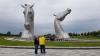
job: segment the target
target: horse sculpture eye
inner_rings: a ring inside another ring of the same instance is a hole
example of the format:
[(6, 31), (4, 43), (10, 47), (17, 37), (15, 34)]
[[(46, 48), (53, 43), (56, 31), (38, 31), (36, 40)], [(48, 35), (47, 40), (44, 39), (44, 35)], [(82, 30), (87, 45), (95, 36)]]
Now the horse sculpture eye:
[(22, 13), (25, 14), (25, 11)]
[(32, 14), (32, 12), (27, 12), (30, 14)]

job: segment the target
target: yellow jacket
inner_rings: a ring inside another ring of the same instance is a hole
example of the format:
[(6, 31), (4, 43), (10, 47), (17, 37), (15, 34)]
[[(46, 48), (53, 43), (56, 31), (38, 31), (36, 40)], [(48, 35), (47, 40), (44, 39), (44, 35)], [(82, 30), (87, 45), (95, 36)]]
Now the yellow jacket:
[(45, 45), (46, 40), (44, 36), (43, 36), (39, 38), (39, 45)]

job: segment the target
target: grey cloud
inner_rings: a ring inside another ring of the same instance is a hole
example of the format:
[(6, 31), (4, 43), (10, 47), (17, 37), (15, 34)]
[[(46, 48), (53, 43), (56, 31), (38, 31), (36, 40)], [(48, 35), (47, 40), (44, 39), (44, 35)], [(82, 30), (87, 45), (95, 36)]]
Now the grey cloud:
[(99, 30), (100, 28), (100, 24), (99, 26), (100, 20), (100, 10), (99, 12), (100, 8), (99, 9), (100, 5), (100, 1), (98, 0), (0, 0), (0, 32), (5, 32), (9, 30), (10, 30), (15, 33), (18, 32), (23, 31), (24, 29), (23, 25), (24, 23), (24, 19), (23, 12), (22, 14), (23, 9), (20, 5), (20, 4), (29, 3), (35, 3), (35, 6), (33, 8), (35, 12), (35, 31), (39, 33), (39, 34), (46, 33), (54, 33), (54, 26), (53, 28), (54, 24), (53, 26), (54, 20), (55, 19), (53, 15), (55, 13), (56, 13), (60, 12), (66, 9), (67, 8), (71, 8), (72, 10), (71, 15), (70, 13), (62, 23), (63, 26), (65, 31), (68, 32), (81, 32), (86, 31)]
[(79, 32), (77, 33), (82, 32), (86, 32), (91, 31), (100, 30), (100, 24), (99, 26), (100, 18), (98, 21), (98, 18), (93, 18), (95, 19), (90, 18), (92, 19), (81, 21), (83, 20), (79, 21), (81, 20), (74, 22), (73, 22), (69, 25), (64, 25), (64, 28), (66, 32)]

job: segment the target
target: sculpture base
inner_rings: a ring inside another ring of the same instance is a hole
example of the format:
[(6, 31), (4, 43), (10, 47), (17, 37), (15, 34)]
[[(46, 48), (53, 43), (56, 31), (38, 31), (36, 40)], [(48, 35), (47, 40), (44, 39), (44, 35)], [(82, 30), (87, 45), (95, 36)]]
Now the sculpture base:
[(33, 38), (32, 33), (27, 32), (29, 31), (24, 31), (22, 34), (21, 39), (26, 40), (33, 40)]
[(68, 38), (56, 38), (55, 41), (78, 41), (78, 39)]
[(30, 41), (34, 39), (31, 37), (22, 37), (20, 38), (21, 40)]
[[(13, 40), (14, 41), (15, 40), (15, 41), (33, 41), (33, 39), (29, 39), (29, 38), (20, 38), (19, 36), (18, 38), (10, 39), (10, 40)], [(9, 40), (9, 39), (8, 39)]]
[(61, 34), (57, 34), (56, 36), (60, 39), (69, 39), (70, 37), (67, 33), (63, 33)]

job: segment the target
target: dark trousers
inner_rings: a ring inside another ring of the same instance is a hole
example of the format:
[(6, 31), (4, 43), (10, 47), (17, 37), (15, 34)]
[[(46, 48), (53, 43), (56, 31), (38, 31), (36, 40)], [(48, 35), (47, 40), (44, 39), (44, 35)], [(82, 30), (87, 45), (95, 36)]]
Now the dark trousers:
[(46, 53), (45, 50), (45, 45), (40, 45), (41, 54), (42, 53)]
[(38, 45), (35, 45), (35, 54), (39, 53), (38, 52)]

